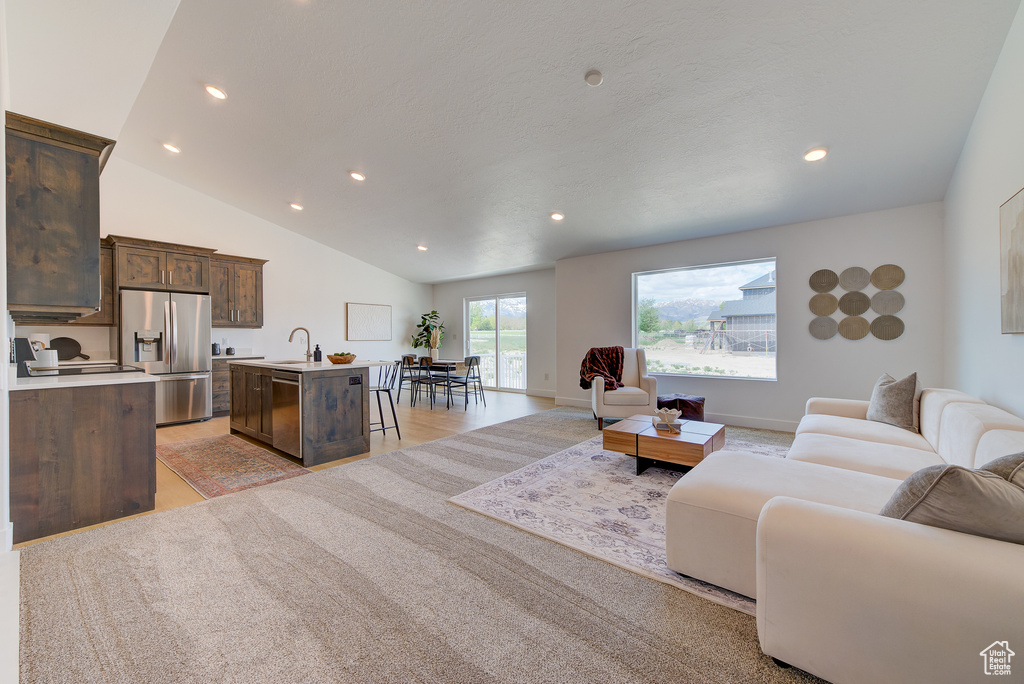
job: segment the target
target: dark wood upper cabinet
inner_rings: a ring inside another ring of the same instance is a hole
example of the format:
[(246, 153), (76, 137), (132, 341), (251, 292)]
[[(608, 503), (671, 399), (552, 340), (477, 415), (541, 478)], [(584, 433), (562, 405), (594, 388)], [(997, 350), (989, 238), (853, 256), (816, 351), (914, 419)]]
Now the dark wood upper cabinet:
[(16, 323), (45, 323), (64, 322), (97, 312), (100, 307), (99, 172), (115, 141), (7, 112), (6, 117), (6, 195), (8, 308)]
[(212, 326), (219, 327), (258, 328), (263, 326), (263, 266), (266, 260), (217, 254), (211, 258), (211, 280)]
[(114, 249), (115, 261), (115, 281), (118, 288), (129, 289), (162, 290), (177, 292), (210, 293), (210, 256), (215, 250), (211, 249), (121, 236), (108, 235), (103, 242)]
[(108, 246), (100, 246), (100, 310), (96, 313), (78, 318), (70, 323), (78, 325), (101, 326), (117, 326), (118, 317), (115, 305), (115, 297), (113, 255), (113, 250)]

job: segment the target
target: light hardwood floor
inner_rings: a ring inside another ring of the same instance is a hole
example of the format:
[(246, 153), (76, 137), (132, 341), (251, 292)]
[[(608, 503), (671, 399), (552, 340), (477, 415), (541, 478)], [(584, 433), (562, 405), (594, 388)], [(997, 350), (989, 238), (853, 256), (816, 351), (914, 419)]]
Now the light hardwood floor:
[[(532, 397), (519, 393), (487, 391), (487, 405), (475, 404), (472, 397), (466, 410), (460, 405), (447, 410), (442, 402), (431, 410), (427, 401), (422, 399), (415, 407), (410, 407), (408, 391), (403, 390), (401, 400), (396, 406), (402, 437), (401, 441), (394, 430), (371, 433), (371, 449), (368, 453), (312, 467), (311, 470), (321, 470), (338, 466), (375, 455), (426, 442), (554, 408), (554, 399)], [(43, 541), (122, 521), (203, 501), (203, 497), (157, 459), (157, 485), (154, 511), (144, 513), (22, 543), (14, 548), (20, 548)], [(229, 434), (228, 417), (217, 417), (208, 421), (157, 428), (157, 445), (211, 436)], [(371, 420), (378, 419), (376, 403), (371, 397)], [(384, 409), (386, 422), (391, 423), (390, 411), (385, 400)], [(287, 454), (271, 449), (280, 455), (288, 458)], [(252, 440), (248, 440), (264, 448), (269, 448)]]

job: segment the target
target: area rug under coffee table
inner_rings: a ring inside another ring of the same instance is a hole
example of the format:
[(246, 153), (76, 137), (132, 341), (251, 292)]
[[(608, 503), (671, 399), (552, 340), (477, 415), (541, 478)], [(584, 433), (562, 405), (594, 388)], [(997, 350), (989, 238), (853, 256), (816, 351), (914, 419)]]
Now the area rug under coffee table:
[[(755, 602), (751, 599), (713, 585), (675, 573), (667, 567), (665, 556), (665, 512), (667, 495), (682, 473), (652, 467), (638, 477), (634, 457), (602, 449), (602, 436), (598, 436), (452, 498), (450, 502), (560, 543), (632, 571), (670, 584), (747, 614), (755, 614)], [(726, 448), (783, 458), (788, 450), (786, 446), (729, 439), (728, 428)]]
[(306, 474), (310, 471), (284, 458), (233, 435), (221, 435), (166, 444), (157, 446), (156, 456), (169, 468), (183, 479), (202, 496), (207, 499)]

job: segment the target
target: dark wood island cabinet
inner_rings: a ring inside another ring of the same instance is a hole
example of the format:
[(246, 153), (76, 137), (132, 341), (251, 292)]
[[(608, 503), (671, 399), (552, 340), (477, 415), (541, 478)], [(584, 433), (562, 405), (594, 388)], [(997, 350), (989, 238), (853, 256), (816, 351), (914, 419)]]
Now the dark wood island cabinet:
[(10, 514), (14, 530), (14, 542), (18, 543), (147, 511), (154, 509), (156, 485), (155, 383), (150, 381), (19, 390), (10, 392)]
[(307, 467), (365, 453), (370, 451), (369, 364), (333, 365), (329, 363), (278, 363), (253, 361), (231, 362), (230, 429), (275, 447), (299, 459)]

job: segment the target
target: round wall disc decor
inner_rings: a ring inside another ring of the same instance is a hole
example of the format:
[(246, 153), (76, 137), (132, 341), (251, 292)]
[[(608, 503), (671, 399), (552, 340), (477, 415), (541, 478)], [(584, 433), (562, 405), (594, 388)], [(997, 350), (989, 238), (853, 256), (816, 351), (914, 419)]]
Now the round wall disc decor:
[(859, 340), (865, 337), (868, 333), (871, 326), (867, 320), (859, 316), (850, 316), (841, 320), (838, 325), (838, 332), (845, 338), (851, 340)]
[(809, 279), (809, 284), (812, 290), (819, 293), (825, 293), (834, 289), (839, 283), (839, 276), (833, 271), (829, 269), (822, 269), (813, 273)]
[(818, 316), (811, 321), (809, 325), (809, 331), (812, 337), (821, 340), (826, 340), (832, 338), (836, 333), (838, 329), (838, 325), (834, 319), (828, 316)]
[(870, 307), (870, 298), (864, 293), (857, 291), (845, 293), (839, 300), (839, 309), (848, 316), (859, 316), (867, 311)]
[(859, 267), (851, 267), (846, 269), (840, 274), (839, 279), (840, 286), (847, 291), (860, 291), (870, 283), (870, 274), (866, 269)]
[(839, 305), (838, 301), (834, 295), (826, 293), (820, 293), (815, 295), (810, 299), (809, 306), (811, 312), (818, 316), (829, 316), (836, 311)]
[(871, 301), (871, 309), (876, 313), (882, 315), (889, 315), (897, 313), (904, 307), (905, 301), (903, 295), (897, 291), (893, 290), (881, 290), (872, 296)]
[(870, 328), (871, 332), (876, 338), (887, 341), (896, 339), (902, 335), (905, 329), (905, 325), (901, 319), (895, 316), (889, 315), (883, 315), (875, 318), (871, 323)]
[(885, 264), (878, 267), (871, 273), (870, 280), (873, 285), (881, 290), (890, 290), (899, 287), (904, 281), (905, 277), (905, 273), (903, 269), (897, 265), (893, 264)]

